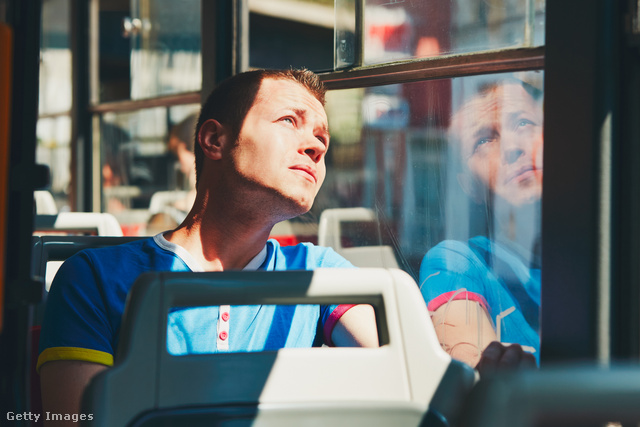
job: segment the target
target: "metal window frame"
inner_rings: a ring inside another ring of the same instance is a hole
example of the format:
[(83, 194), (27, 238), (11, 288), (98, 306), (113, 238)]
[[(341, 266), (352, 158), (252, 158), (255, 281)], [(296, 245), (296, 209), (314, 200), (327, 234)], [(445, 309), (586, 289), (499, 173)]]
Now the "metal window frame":
[[(637, 117), (640, 112), (639, 56), (625, 46), (623, 21), (626, 14), (622, 3), (603, 0), (547, 2), (547, 33), (545, 87), (545, 176), (543, 198), (542, 326), (542, 362), (590, 360), (606, 365), (618, 359), (638, 358), (639, 317), (638, 312), (639, 259), (640, 255), (638, 240), (639, 189), (637, 165), (640, 161), (639, 136)], [(569, 26), (567, 22), (580, 23)]]

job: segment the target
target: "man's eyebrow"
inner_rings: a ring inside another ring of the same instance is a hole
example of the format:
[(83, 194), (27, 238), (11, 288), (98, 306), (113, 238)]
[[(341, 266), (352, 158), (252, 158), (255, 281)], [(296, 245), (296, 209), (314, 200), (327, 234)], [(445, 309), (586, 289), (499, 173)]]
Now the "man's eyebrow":
[(498, 132), (495, 127), (496, 126), (481, 126), (471, 135), (475, 138), (479, 137), (483, 135), (491, 134), (496, 133)]
[(524, 110), (516, 110), (518, 111), (511, 112), (506, 115), (506, 119), (510, 122), (514, 120), (523, 115), (525, 115), (529, 113), (528, 111)]
[[(302, 119), (306, 118), (307, 114), (307, 110), (302, 108), (296, 107), (289, 107), (290, 110), (294, 112), (297, 116), (304, 118)], [(323, 132), (327, 133), (328, 136), (329, 134), (328, 123), (323, 123), (322, 128)]]

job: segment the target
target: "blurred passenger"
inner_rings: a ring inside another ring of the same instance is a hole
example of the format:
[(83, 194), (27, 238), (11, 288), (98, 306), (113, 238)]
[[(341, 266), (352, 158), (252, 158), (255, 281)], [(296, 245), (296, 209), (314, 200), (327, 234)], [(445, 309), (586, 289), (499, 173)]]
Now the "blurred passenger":
[(137, 187), (142, 188), (150, 186), (154, 180), (153, 174), (148, 165), (136, 157), (135, 152), (136, 143), (128, 131), (115, 124), (107, 122), (101, 122), (100, 129), (100, 142), (102, 162), (102, 184), (104, 195), (104, 211), (115, 214), (132, 208), (130, 192), (120, 190), (130, 187)]
[[(301, 215), (309, 210), (325, 177), (325, 157), (329, 144), (328, 122), (324, 107), (325, 89), (316, 75), (306, 70), (267, 71), (259, 70), (237, 75), (222, 83), (215, 89), (203, 107), (197, 126), (196, 166), (197, 192), (196, 200), (186, 219), (176, 228), (153, 237), (122, 245), (83, 251), (68, 259), (61, 267), (51, 287), (41, 334), (38, 368), (40, 372), (44, 410), (60, 414), (79, 413), (82, 393), (91, 378), (111, 365), (118, 346), (121, 320), (127, 294), (136, 278), (145, 271), (308, 270), (323, 267), (353, 267), (350, 263), (330, 249), (307, 244), (283, 247), (268, 238), (272, 227), (278, 222)], [(181, 308), (169, 313), (166, 350), (173, 355), (226, 352), (274, 350), (285, 347), (309, 347), (323, 342), (340, 346), (378, 346), (378, 341), (373, 310), (369, 305), (321, 306), (307, 305), (294, 306), (233, 306)]]
[(169, 137), (168, 149), (174, 155), (178, 161), (179, 167), (186, 180), (185, 189), (188, 193), (187, 197), (182, 198), (173, 203), (173, 207), (187, 213), (191, 208), (195, 200), (196, 190), (195, 192), (196, 176), (195, 166), (194, 137), (198, 117), (195, 113), (188, 116), (177, 124), (171, 129)]
[[(461, 187), (478, 209), (485, 212), (488, 220), (483, 234), (473, 237), (466, 241), (446, 240), (438, 244), (425, 255), (420, 268), (420, 286), (442, 346), (454, 357), (475, 366), (480, 362), (483, 349), (492, 341), (518, 345), (539, 359), (540, 255), (540, 204), (542, 189), (543, 116), (541, 91), (526, 83), (511, 78), (480, 86), (453, 114), (450, 127), (450, 150), (460, 165), (458, 180)], [(467, 223), (476, 218), (463, 218)], [(517, 345), (512, 351), (521, 351)]]
[(119, 197), (113, 195), (113, 190), (118, 187), (126, 184), (128, 181), (127, 171), (128, 159), (122, 147), (131, 141), (130, 134), (115, 124), (104, 122), (100, 124), (101, 137), (100, 142), (102, 162), (102, 186), (104, 190), (104, 208), (106, 212), (113, 213), (117, 213), (127, 209), (127, 203)]
[[(195, 132), (198, 117), (195, 113), (189, 115), (171, 128), (167, 148), (177, 161), (183, 180), (182, 184), (177, 189), (155, 192), (151, 197), (148, 210), (149, 214), (145, 231), (145, 235), (154, 235), (159, 232), (174, 228), (184, 220), (192, 207), (196, 197), (196, 187), (195, 154), (194, 150)], [(162, 230), (157, 228), (163, 224), (169, 225)], [(171, 223), (177, 223), (171, 227)]]

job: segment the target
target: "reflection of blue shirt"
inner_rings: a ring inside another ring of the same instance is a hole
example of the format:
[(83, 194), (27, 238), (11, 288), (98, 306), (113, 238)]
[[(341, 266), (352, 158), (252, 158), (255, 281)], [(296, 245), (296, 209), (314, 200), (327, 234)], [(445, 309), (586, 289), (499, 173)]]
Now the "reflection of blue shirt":
[(485, 307), (496, 327), (500, 324), (499, 338), (503, 343), (517, 343), (535, 349), (535, 356), (539, 361), (539, 318), (540, 296), (540, 269), (528, 268), (520, 257), (503, 245), (492, 241), (483, 236), (471, 238), (467, 244), (451, 240), (443, 241), (430, 250), (423, 259), (420, 270), (420, 288), (429, 310), (434, 311), (441, 306), (451, 300), (467, 299), (477, 301)]
[[(150, 271), (195, 271), (202, 270), (184, 249), (167, 241), (160, 235), (153, 238), (145, 239), (122, 245), (83, 251), (68, 259), (61, 267), (52, 284), (42, 328), (38, 365), (53, 360), (81, 360), (111, 365), (118, 344), (121, 320), (127, 294), (133, 283), (140, 274)], [(181, 354), (226, 351), (256, 351), (290, 347), (311, 347), (315, 342), (319, 324), (330, 338), (331, 329), (339, 317), (348, 307), (308, 305), (288, 306), (265, 306), (230, 306), (174, 309), (169, 315), (168, 330), (168, 351), (173, 354)], [(274, 240), (268, 240), (264, 262), (255, 266), (263, 270), (311, 270), (322, 267), (352, 267), (350, 263), (329, 248), (321, 248), (310, 244), (282, 247)]]

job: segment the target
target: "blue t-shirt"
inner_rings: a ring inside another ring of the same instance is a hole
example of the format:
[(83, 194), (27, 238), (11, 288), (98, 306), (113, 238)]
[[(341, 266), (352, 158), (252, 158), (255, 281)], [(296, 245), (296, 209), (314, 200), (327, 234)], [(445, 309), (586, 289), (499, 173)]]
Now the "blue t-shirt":
[[(85, 250), (68, 259), (60, 268), (51, 286), (41, 333), (38, 369), (45, 362), (55, 360), (80, 360), (112, 365), (119, 338), (121, 320), (128, 291), (141, 273), (152, 271), (203, 271), (185, 249), (169, 242), (159, 235), (154, 237), (112, 247)], [(257, 351), (291, 347), (310, 347), (316, 343), (318, 324), (330, 335), (330, 329), (337, 319), (332, 314), (345, 312), (335, 306), (302, 305), (292, 306), (253, 306), (178, 308), (171, 311), (168, 322), (168, 350), (171, 354), (210, 353), (225, 351)], [(318, 247), (308, 243), (282, 247), (274, 240), (269, 240), (265, 248), (264, 261), (254, 267), (266, 271), (309, 270), (320, 268), (348, 268), (353, 266), (331, 249)]]
[(434, 311), (451, 300), (467, 299), (476, 301), (486, 308), (495, 326), (500, 328), (499, 333), (500, 341), (506, 343), (517, 343), (532, 351), (539, 361), (539, 343), (540, 269), (528, 266), (520, 256), (505, 246), (480, 235), (471, 239), (466, 243), (450, 240), (443, 241), (430, 250), (423, 259), (420, 270), (420, 289), (430, 311)]

